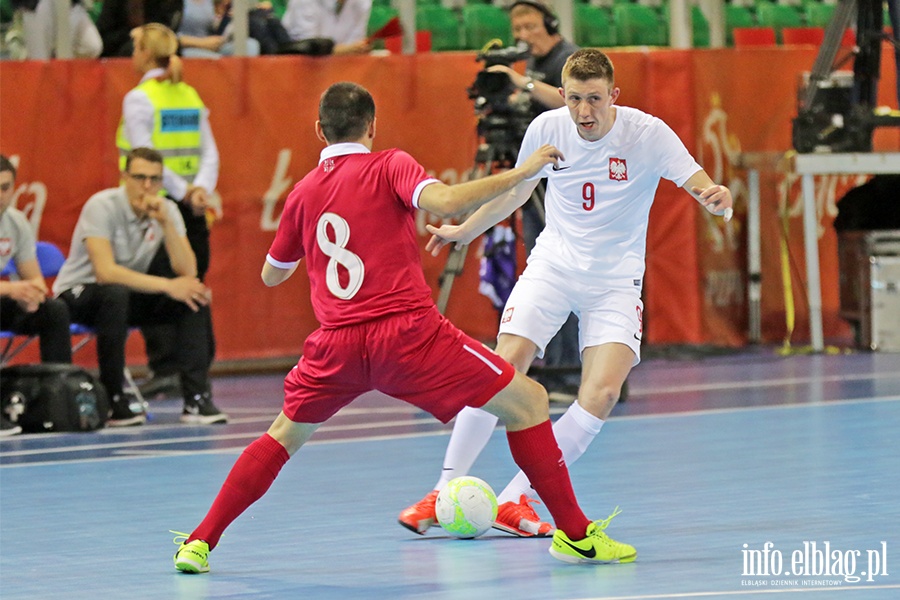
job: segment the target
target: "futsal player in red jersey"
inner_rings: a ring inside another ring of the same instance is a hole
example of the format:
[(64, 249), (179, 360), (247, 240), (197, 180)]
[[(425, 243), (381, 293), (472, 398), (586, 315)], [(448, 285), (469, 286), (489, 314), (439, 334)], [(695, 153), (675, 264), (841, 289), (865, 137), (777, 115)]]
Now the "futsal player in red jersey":
[(181, 544), (174, 558), (177, 570), (192, 573), (208, 572), (208, 553), (216, 546), (225, 528), (267, 491), (284, 464), (329, 417), (367, 391), (377, 390), (426, 410), (445, 423), (466, 406), (480, 407), (504, 421), (512, 457), (533, 484), (560, 529), (568, 535), (571, 548), (550, 548), (553, 556), (569, 562), (608, 562), (611, 545), (617, 545), (623, 563), (634, 556), (633, 548), (613, 541), (581, 512), (574, 495), (567, 468), (552, 432), (546, 391), (477, 341), (460, 331), (437, 311), (423, 275), (415, 225), (417, 208), (445, 218), (473, 210), (564, 157), (552, 146), (542, 146), (517, 169), (450, 187), (431, 177), (410, 155), (398, 149), (372, 152), (375, 129), (375, 104), (369, 92), (357, 84), (344, 82), (331, 85), (321, 97), (315, 133), (326, 144), (317, 166), (289, 193), (277, 232), (261, 272), (264, 283), (273, 287), (290, 278), (302, 258), (307, 260), (313, 310), (321, 326), (306, 339), (302, 358), (286, 378), (283, 409), (266, 434), (250, 444), (236, 462), (203, 521)]

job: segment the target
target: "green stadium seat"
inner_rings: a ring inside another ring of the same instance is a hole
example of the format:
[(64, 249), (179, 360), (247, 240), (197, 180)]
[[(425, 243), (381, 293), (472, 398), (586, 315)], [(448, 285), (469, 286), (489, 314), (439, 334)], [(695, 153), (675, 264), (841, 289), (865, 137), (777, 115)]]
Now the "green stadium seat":
[(650, 7), (638, 4), (616, 4), (613, 8), (613, 14), (616, 27), (617, 43), (621, 46), (645, 45), (652, 46), (666, 46), (668, 42), (668, 31), (664, 21), (658, 13)]
[(691, 8), (692, 32), (692, 46), (698, 48), (709, 48), (711, 43), (710, 28), (709, 23), (699, 6), (693, 5)]
[(11, 0), (0, 0), (0, 22), (4, 23), (8, 23), (13, 20), (14, 10)]
[(509, 16), (505, 10), (497, 6), (486, 4), (467, 4), (462, 9), (462, 18), (465, 48), (480, 50), (493, 39), (500, 39), (505, 47), (511, 45), (513, 41)]
[(771, 27), (775, 30), (777, 39), (781, 41), (781, 30), (785, 27), (798, 27), (803, 25), (803, 20), (800, 13), (795, 7), (767, 2), (763, 2), (757, 5), (757, 21), (759, 26), (766, 27)]
[(833, 16), (836, 9), (836, 5), (830, 4), (825, 4), (821, 2), (810, 2), (804, 6), (804, 15), (807, 25), (811, 27), (821, 27), (825, 29)]
[(582, 47), (611, 47), (616, 45), (616, 29), (610, 14), (604, 9), (588, 4), (574, 4), (574, 43)]
[(94, 23), (96, 23), (102, 9), (102, 4), (103, 4), (102, 0), (94, 0), (93, 4), (88, 12)]
[(724, 5), (725, 18), (726, 40), (727, 45), (734, 46), (733, 30), (737, 28), (755, 27), (756, 22), (752, 12), (748, 8), (741, 6), (736, 6), (729, 4)]
[(416, 11), (416, 26), (418, 30), (426, 30), (431, 32), (431, 43), (433, 51), (459, 50), (464, 48), (461, 22), (452, 10), (439, 5), (420, 5)]
[(270, 0), (272, 7), (273, 13), (280, 19), (282, 18), (285, 12), (288, 0)]
[[(698, 5), (691, 5), (692, 46), (698, 48), (709, 48), (711, 43), (710, 29), (708, 21)], [(660, 8), (661, 14), (666, 31), (670, 30), (670, 14), (668, 2)]]

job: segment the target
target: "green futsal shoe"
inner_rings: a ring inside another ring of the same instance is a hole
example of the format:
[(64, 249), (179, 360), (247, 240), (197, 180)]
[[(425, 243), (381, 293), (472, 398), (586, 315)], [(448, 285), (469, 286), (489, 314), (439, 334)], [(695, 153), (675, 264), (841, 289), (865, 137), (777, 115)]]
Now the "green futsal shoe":
[(610, 538), (604, 531), (613, 517), (620, 513), (618, 507), (606, 520), (591, 522), (586, 531), (586, 537), (580, 540), (572, 541), (561, 529), (557, 529), (553, 536), (553, 541), (549, 551), (552, 556), (562, 561), (575, 564), (584, 563), (592, 564), (625, 563), (633, 562), (637, 555), (635, 548), (630, 545), (618, 542)]
[[(182, 572), (194, 574), (209, 572), (208, 557), (210, 550), (208, 544), (201, 540), (194, 540), (189, 542), (181, 541), (179, 548), (174, 556), (174, 564), (176, 569)], [(173, 540), (176, 544), (181, 540), (186, 540), (188, 536), (177, 532), (171, 532), (179, 535)]]

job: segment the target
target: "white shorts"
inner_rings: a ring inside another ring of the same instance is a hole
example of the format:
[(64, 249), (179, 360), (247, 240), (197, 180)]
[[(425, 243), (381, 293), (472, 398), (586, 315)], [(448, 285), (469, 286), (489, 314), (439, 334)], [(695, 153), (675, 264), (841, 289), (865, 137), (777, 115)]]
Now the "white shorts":
[(542, 357), (546, 346), (564, 324), (570, 312), (579, 318), (579, 350), (608, 343), (622, 343), (631, 348), (635, 354), (633, 366), (639, 364), (643, 306), (640, 296), (640, 287), (611, 287), (607, 285), (590, 285), (564, 274), (544, 261), (532, 261), (527, 267), (516, 283), (506, 304), (500, 321), (499, 334), (514, 334), (532, 341), (538, 348), (538, 357)]

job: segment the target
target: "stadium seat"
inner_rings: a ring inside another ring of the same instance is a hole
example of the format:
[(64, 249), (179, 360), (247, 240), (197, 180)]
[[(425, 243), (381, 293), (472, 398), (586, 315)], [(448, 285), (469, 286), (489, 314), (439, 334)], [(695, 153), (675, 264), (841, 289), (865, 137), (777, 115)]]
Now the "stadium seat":
[(598, 7), (587, 4), (576, 3), (574, 7), (574, 19), (575, 23), (574, 42), (581, 47), (611, 47), (616, 45), (616, 29), (608, 12)]
[(504, 46), (512, 45), (513, 41), (509, 16), (505, 10), (497, 6), (486, 4), (468, 4), (462, 8), (462, 19), (464, 35), (464, 44), (466, 49), (480, 50), (493, 39), (500, 39)]
[[(709, 48), (711, 43), (709, 23), (702, 11), (698, 5), (691, 5), (691, 12), (692, 46), (698, 48)], [(660, 7), (660, 12), (665, 29), (669, 32), (670, 26), (670, 15), (669, 4), (667, 3)]]
[(757, 5), (757, 21), (759, 26), (774, 28), (776, 35), (776, 39), (781, 40), (781, 32), (784, 27), (798, 27), (803, 26), (803, 20), (800, 13), (795, 7), (787, 5), (777, 4), (767, 2), (763, 2)]
[(811, 45), (820, 46), (824, 39), (825, 30), (821, 27), (785, 27), (782, 31), (782, 39), (784, 44), (805, 45)]
[(725, 16), (726, 44), (733, 47), (734, 43), (733, 30), (736, 28), (743, 28), (754, 27), (756, 23), (752, 12), (746, 7), (727, 4), (724, 7)]
[(804, 5), (804, 15), (807, 25), (813, 27), (820, 27), (825, 28), (832, 18), (836, 9), (836, 4), (826, 4), (822, 2), (817, 2), (809, 2)]
[(668, 42), (668, 31), (663, 20), (653, 8), (639, 4), (618, 4), (613, 7), (614, 21), (616, 25), (616, 33), (617, 43), (621, 46), (645, 45), (654, 46), (666, 46)]
[(710, 30), (709, 22), (698, 5), (692, 5), (691, 10), (692, 32), (692, 46), (698, 48), (709, 48), (711, 43)]
[(737, 27), (733, 30), (734, 46), (738, 48), (776, 46), (776, 36), (774, 28), (770, 27)]
[(14, 13), (14, 9), (12, 5), (11, 0), (0, 0), (0, 23), (7, 23), (11, 21)]
[(439, 5), (423, 5), (416, 8), (416, 25), (417, 29), (431, 32), (431, 48), (435, 51), (460, 50), (464, 48), (461, 23), (452, 10)]
[(275, 15), (280, 19), (282, 18), (285, 12), (288, 0), (270, 0), (272, 6), (272, 10)]

